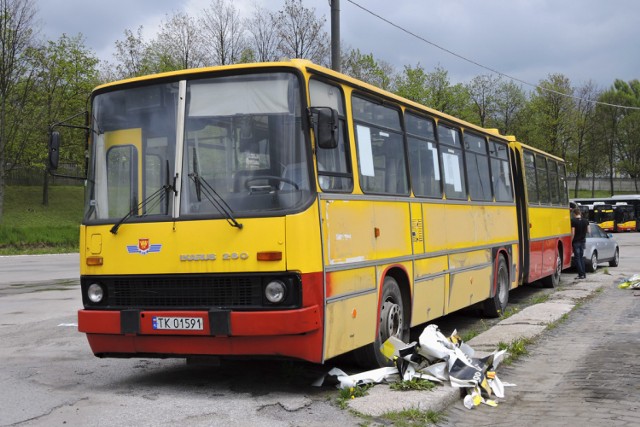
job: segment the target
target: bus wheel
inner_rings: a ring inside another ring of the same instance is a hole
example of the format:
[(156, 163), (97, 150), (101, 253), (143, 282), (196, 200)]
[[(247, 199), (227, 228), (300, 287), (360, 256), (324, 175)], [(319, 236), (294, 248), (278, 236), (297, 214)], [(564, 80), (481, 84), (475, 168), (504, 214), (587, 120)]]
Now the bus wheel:
[(394, 336), (402, 341), (407, 342), (409, 338), (409, 329), (405, 325), (405, 310), (400, 289), (395, 279), (387, 275), (383, 284), (382, 296), (379, 309), (380, 314), (378, 328), (378, 332), (373, 343), (359, 349), (355, 353), (355, 357), (358, 364), (364, 367), (369, 367), (374, 368), (388, 366), (393, 366), (393, 362), (386, 358), (380, 351), (380, 347), (389, 337)]
[(509, 274), (507, 264), (504, 257), (500, 254), (496, 269), (496, 291), (494, 296), (487, 299), (484, 302), (483, 312), (484, 316), (494, 318), (499, 317), (507, 307), (509, 295)]
[(560, 282), (561, 273), (562, 269), (562, 258), (559, 249), (556, 254), (556, 265), (555, 270), (553, 274), (544, 278), (543, 278), (542, 282), (544, 287), (549, 288), (554, 288), (558, 286)]

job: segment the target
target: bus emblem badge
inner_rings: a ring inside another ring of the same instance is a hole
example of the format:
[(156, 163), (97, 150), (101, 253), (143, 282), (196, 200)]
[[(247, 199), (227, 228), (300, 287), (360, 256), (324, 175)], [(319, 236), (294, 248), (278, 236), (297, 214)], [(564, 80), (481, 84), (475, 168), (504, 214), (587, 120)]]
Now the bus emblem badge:
[(138, 254), (145, 255), (149, 253), (156, 253), (161, 251), (162, 244), (150, 244), (150, 239), (146, 238), (140, 238), (137, 245), (127, 245), (127, 250), (129, 254)]

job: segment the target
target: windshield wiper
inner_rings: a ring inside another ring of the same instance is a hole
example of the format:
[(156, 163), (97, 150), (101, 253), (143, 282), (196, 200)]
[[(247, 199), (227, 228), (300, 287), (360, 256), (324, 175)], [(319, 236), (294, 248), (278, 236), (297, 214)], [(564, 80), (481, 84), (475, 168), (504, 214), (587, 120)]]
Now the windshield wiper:
[[(168, 208), (168, 193), (172, 191), (176, 195), (175, 185), (171, 185), (167, 183), (161, 187), (138, 204), (134, 203), (134, 207), (109, 230), (113, 234), (117, 234), (119, 227), (136, 213), (143, 211), (143, 209), (148, 208), (147, 210), (152, 210), (158, 206), (165, 198), (167, 201), (167, 210)], [(175, 177), (173, 182), (175, 183)], [(144, 214), (139, 216), (144, 216)]]
[(204, 194), (205, 198), (217, 209), (220, 214), (222, 214), (230, 225), (239, 229), (243, 229), (243, 225), (236, 220), (230, 207), (226, 202), (207, 181), (196, 173), (192, 173), (188, 175), (195, 184), (198, 201), (201, 201), (201, 195)]

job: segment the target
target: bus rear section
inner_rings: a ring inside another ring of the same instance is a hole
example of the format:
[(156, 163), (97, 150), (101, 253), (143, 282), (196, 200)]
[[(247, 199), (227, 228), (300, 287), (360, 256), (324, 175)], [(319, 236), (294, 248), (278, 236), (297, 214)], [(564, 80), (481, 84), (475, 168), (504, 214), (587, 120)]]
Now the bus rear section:
[(523, 248), (521, 281), (528, 283), (539, 281), (548, 287), (554, 287), (559, 284), (562, 270), (570, 268), (572, 251), (570, 216), (565, 164), (562, 160), (529, 146), (513, 141), (511, 147), (515, 163), (514, 168), (518, 177), (515, 182), (522, 187), (516, 188), (520, 229), (519, 236)]

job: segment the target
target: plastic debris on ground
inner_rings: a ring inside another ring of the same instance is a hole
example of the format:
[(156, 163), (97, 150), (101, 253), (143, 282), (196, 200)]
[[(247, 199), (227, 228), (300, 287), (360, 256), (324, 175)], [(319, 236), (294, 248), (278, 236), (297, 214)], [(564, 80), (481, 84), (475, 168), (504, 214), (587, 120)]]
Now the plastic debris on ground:
[(514, 385), (502, 383), (496, 374), (496, 369), (506, 356), (506, 350), (497, 350), (488, 356), (474, 359), (474, 350), (462, 341), (455, 330), (449, 338), (442, 334), (436, 325), (428, 325), (421, 334), (418, 341), (408, 344), (397, 338), (391, 336), (381, 347), (381, 351), (388, 359), (393, 361), (395, 366), (376, 369), (353, 375), (349, 375), (337, 368), (331, 369), (328, 374), (315, 381), (313, 385), (321, 387), (327, 376), (332, 377), (337, 383), (337, 387), (342, 389), (369, 384), (392, 383), (401, 380), (408, 381), (416, 379), (422, 379), (440, 383), (448, 383), (453, 387), (466, 389), (466, 395), (463, 401), (464, 406), (470, 409), (482, 403), (491, 406), (496, 406), (497, 402), (493, 398), (504, 398), (504, 387)]
[(634, 275), (630, 277), (618, 285), (618, 288), (623, 289), (640, 289), (640, 274), (634, 274)]

